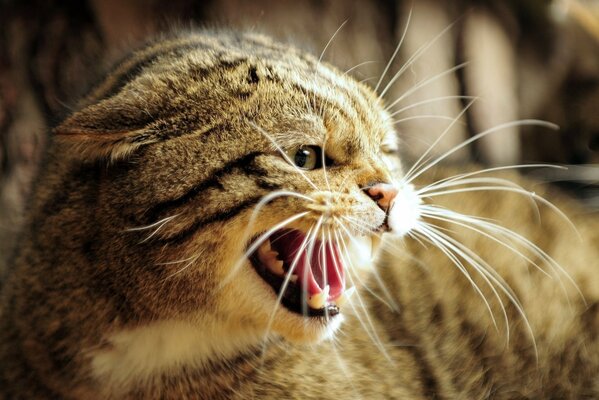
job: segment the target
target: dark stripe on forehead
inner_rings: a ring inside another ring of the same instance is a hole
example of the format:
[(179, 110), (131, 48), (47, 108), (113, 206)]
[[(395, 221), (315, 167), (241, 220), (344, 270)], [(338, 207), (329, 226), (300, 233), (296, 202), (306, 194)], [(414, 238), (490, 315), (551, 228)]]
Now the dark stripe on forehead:
[(181, 196), (175, 199), (164, 201), (152, 207), (146, 214), (145, 219), (150, 223), (154, 222), (167, 211), (182, 206), (203, 192), (212, 187), (221, 187), (220, 179), (226, 176), (239, 168), (243, 170), (251, 171), (251, 166), (255, 158), (262, 154), (261, 152), (253, 152), (228, 162), (218, 169), (210, 174), (210, 177), (197, 184), (187, 192)]

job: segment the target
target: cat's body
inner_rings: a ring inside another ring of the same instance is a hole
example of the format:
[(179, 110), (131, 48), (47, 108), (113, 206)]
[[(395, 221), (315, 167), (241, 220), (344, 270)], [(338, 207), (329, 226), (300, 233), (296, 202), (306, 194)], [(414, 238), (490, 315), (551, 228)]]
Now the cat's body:
[[(441, 204), (464, 213), (496, 218), (542, 247), (568, 272), (583, 294), (586, 304), (572, 283), (537, 252), (507, 241), (507, 247), (473, 230), (457, 237), (491, 265), (514, 291), (515, 299), (495, 286), (506, 313), (483, 278), (466, 266), (484, 296), (442, 252), (410, 238), (388, 238), (375, 267), (347, 270), (348, 285), (359, 289), (344, 305), (339, 293), (330, 296), (333, 304), (322, 317), (304, 317), (286, 305), (275, 308), (276, 296), (263, 265), (243, 255), (254, 239), (289, 218), (287, 226), (302, 232), (346, 236), (348, 241), (360, 231), (375, 235), (399, 223), (384, 203), (386, 186), (403, 175), (395, 166), (392, 123), (373, 91), (311, 57), (257, 35), (218, 33), (181, 34), (159, 40), (125, 59), (57, 130), (30, 206), (29, 223), (2, 287), (0, 309), (0, 398), (167, 398), (520, 398), (575, 398), (599, 396), (599, 382), (594, 373), (599, 367), (599, 249), (599, 221), (557, 194), (556, 198), (580, 230), (580, 240), (558, 213), (541, 206), (540, 221), (528, 197), (512, 193), (475, 191), (449, 196)], [(300, 172), (290, 162), (304, 162), (313, 149), (322, 150), (322, 159)], [(331, 260), (345, 263), (334, 252), (348, 253), (339, 239), (329, 239)], [(310, 199), (287, 194), (261, 202), (276, 191), (294, 192)], [(428, 181), (441, 179), (436, 172), (426, 174)], [(514, 302), (521, 301), (523, 316)]]

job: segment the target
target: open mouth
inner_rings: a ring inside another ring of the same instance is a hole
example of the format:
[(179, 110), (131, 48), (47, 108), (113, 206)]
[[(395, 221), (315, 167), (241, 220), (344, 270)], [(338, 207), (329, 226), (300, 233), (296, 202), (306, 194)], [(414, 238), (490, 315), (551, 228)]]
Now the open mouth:
[(316, 239), (308, 241), (305, 234), (298, 230), (282, 229), (272, 234), (250, 257), (251, 262), (258, 273), (273, 289), (277, 295), (281, 296), (281, 303), (292, 312), (311, 317), (334, 316), (339, 314), (339, 308), (347, 299), (345, 292), (345, 270), (337, 243), (333, 241), (324, 242)]

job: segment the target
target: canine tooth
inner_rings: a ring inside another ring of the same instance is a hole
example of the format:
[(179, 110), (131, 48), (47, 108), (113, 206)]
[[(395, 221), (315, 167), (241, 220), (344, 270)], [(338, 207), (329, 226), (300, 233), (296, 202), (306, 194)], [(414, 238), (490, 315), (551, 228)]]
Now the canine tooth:
[(260, 245), (259, 250), (259, 252), (265, 254), (271, 251), (271, 247), (270, 240), (266, 240)]
[(317, 309), (315, 310), (321, 309), (325, 306), (329, 295), (330, 289), (329, 285), (326, 285), (322, 292), (318, 294), (316, 294), (312, 296), (308, 299), (308, 305), (313, 309)]
[(285, 272), (283, 268), (283, 261), (278, 260), (274, 259), (276, 260), (270, 262), (269, 267), (271, 270), (271, 271), (278, 275), (284, 275)]
[(293, 283), (296, 283), (298, 279), (298, 276), (296, 275), (292, 275), (289, 277), (289, 281)]
[(335, 303), (339, 306), (343, 306), (352, 297), (355, 292), (355, 287), (351, 287), (346, 290), (335, 300)]

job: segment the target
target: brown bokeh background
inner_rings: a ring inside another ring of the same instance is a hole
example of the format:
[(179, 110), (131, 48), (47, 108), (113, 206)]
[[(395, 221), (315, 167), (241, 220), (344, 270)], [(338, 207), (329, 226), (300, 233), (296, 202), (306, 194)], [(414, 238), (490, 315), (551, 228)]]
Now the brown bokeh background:
[[(505, 1), (465, 0), (450, 2), (439, 0), (255, 0), (196, 0), (120, 0), (15, 1), (0, 1), (0, 269), (8, 257), (26, 212), (25, 203), (53, 126), (76, 107), (77, 100), (93, 85), (99, 75), (126, 50), (160, 32), (171, 29), (204, 28), (244, 29), (267, 33), (319, 55), (334, 34), (323, 58), (356, 77), (374, 87), (405, 31), (407, 35), (378, 92), (406, 65), (401, 76), (384, 94), (389, 105), (401, 97), (394, 109), (407, 160), (421, 154), (474, 96), (479, 97), (434, 151), (440, 154), (475, 133), (505, 122), (523, 118), (537, 118), (557, 123), (562, 128), (555, 132), (545, 129), (511, 127), (451, 157), (452, 162), (474, 161), (493, 166), (524, 162), (547, 162), (572, 165), (567, 171), (535, 171), (537, 178), (559, 183), (593, 207), (599, 207), (599, 80), (599, 0), (513, 0)], [(467, 61), (465, 67), (452, 68)]]

